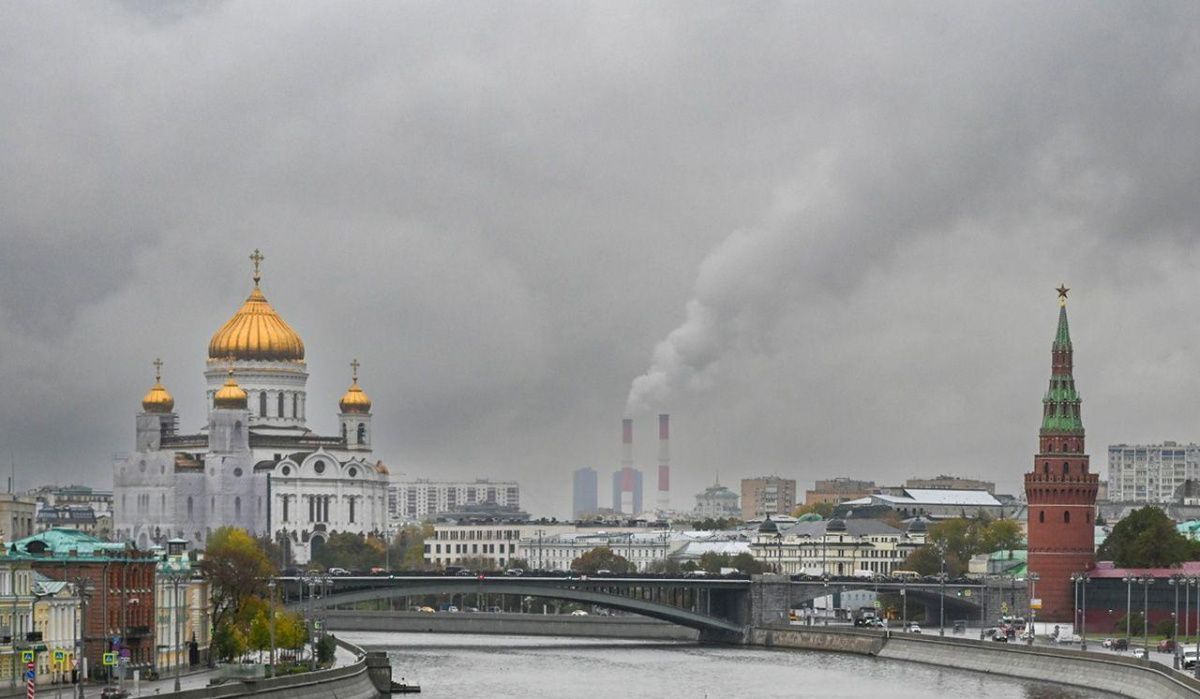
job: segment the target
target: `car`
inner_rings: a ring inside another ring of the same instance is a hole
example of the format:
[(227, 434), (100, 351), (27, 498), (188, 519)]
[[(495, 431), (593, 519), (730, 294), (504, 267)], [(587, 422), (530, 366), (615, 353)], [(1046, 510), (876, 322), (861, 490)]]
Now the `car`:
[(1148, 659), (1148, 655), (1146, 649), (1141, 647), (1138, 647), (1129, 652), (1129, 656), (1140, 659)]
[(338, 567), (331, 567), (328, 571), (329, 574), (335, 576), (347, 576), (351, 573), (346, 569)]
[(100, 695), (101, 699), (128, 699), (130, 696), (129, 692), (117, 686), (105, 686)]
[(457, 576), (472, 576), (475, 574), (468, 569), (460, 569), (454, 574)]
[(505, 571), (504, 575), (509, 576), (524, 576), (524, 570), (520, 568), (510, 568)]
[(997, 631), (992, 635), (991, 640), (995, 642), (1001, 642), (1008, 643), (1008, 637), (1005, 633), (1000, 631)]
[(436, 610), (431, 607), (427, 606), (419, 607), (418, 611), (422, 613), (426, 613), (431, 614), (435, 613)]
[(910, 623), (904, 628), (905, 632), (919, 634), (921, 633), (921, 627), (916, 623)]
[(1111, 638), (1104, 638), (1101, 642), (1101, 646), (1106, 649), (1111, 648), (1113, 643), (1117, 639)]
[(589, 614), (587, 611), (579, 609), (581, 610), (575, 610), (571, 612), (571, 616), (588, 616)]
[(1061, 634), (1054, 640), (1058, 644), (1079, 644), (1082, 640), (1080, 636), (1073, 634)]
[(1161, 653), (1171, 653), (1175, 651), (1176, 647), (1176, 643), (1174, 639), (1169, 639), (1164, 639), (1157, 644), (1157, 651)]
[(1111, 650), (1118, 651), (1125, 651), (1129, 649), (1129, 645), (1127, 639), (1119, 638), (1118, 639), (1114, 639), (1109, 647)]
[(1193, 650), (1184, 652), (1181, 660), (1183, 668), (1188, 669), (1193, 669), (1196, 664), (1198, 655), (1196, 651)]

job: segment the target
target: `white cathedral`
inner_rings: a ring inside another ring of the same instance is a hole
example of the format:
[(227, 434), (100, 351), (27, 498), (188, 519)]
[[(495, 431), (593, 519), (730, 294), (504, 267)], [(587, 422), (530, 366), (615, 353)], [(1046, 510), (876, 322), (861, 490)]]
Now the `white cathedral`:
[(175, 538), (188, 539), (193, 547), (202, 548), (211, 532), (224, 525), (243, 528), (256, 536), (267, 536), (289, 549), (298, 563), (306, 563), (332, 532), (381, 535), (386, 528), (388, 469), (371, 457), (371, 401), (357, 383), (358, 361), (354, 361), (352, 383), (339, 402), (339, 436), (320, 436), (306, 428), (306, 367), (303, 341), (266, 300), (259, 286), (262, 255), (254, 251), (254, 287), (242, 307), (211, 337), (206, 368), (208, 423), (196, 433), (180, 434), (173, 399), (161, 382), (161, 362), (156, 360), (156, 382), (142, 400), (143, 411), (136, 418), (136, 452), (114, 462), (114, 535), (144, 548)]

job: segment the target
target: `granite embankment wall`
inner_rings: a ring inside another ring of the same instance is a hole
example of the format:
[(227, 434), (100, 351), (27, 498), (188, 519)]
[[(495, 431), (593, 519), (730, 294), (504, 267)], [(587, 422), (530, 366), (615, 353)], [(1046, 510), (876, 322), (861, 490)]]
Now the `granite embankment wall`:
[(897, 634), (886, 637), (882, 632), (846, 629), (832, 630), (814, 627), (756, 627), (751, 630), (747, 642), (753, 645), (851, 653), (1029, 679), (1039, 679), (1117, 694), (1135, 699), (1200, 698), (1200, 682), (1157, 664), (1132, 658), (1047, 647), (984, 643), (963, 639)]
[(489, 613), (438, 613), (338, 610), (324, 611), (327, 628), (334, 631), (363, 631), (494, 634), (691, 641), (698, 640), (698, 631), (663, 621), (635, 616), (581, 616)]
[[(328, 699), (333, 696), (339, 699), (379, 699), (384, 696), (376, 685), (385, 675), (390, 682), (390, 669), (386, 669), (386, 658), (372, 658), (373, 662), (369, 662), (368, 655), (359, 648), (339, 639), (339, 644), (357, 654), (357, 660), (352, 664), (320, 671), (261, 680), (253, 682), (235, 681), (208, 687), (186, 690), (176, 693), (165, 693), (158, 695), (175, 699), (223, 699), (253, 695), (257, 699)], [(372, 680), (372, 673), (380, 676)]]

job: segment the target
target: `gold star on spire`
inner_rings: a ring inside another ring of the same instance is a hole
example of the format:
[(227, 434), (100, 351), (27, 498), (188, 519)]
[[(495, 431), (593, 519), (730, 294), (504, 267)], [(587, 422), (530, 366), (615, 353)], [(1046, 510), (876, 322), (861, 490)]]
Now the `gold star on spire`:
[(257, 247), (250, 256), (249, 259), (254, 263), (254, 272), (253, 279), (256, 287), (258, 286), (261, 278), (260, 271), (260, 264), (265, 259)]
[(1059, 301), (1061, 306), (1066, 306), (1067, 295), (1070, 289), (1061, 284), (1056, 290), (1059, 297)]

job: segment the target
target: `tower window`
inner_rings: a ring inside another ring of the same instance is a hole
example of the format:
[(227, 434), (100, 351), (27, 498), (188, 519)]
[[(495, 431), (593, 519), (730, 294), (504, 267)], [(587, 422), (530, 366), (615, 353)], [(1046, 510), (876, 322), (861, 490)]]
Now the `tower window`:
[(1047, 475), (1049, 474), (1049, 466), (1048, 462), (1045, 462), (1043, 466), (1044, 466), (1044, 474)]
[(1091, 523), (1091, 513), (1089, 510), (1085, 515), (1085, 519), (1086, 523)]
[(1068, 462), (1063, 462), (1062, 467), (1063, 471), (1063, 475), (1068, 475), (1069, 471), (1069, 466)]
[(284, 396), (283, 392), (277, 393), (277, 407), (278, 417), (284, 417)]
[(240, 519), (241, 515), (241, 500), (240, 496), (235, 498), (235, 517)]
[(267, 397), (266, 392), (259, 392), (259, 405), (260, 417), (266, 417), (267, 413)]
[(299, 418), (298, 401), (298, 393), (292, 393), (292, 418)]
[(359, 423), (357, 427), (357, 444), (364, 444), (366, 441), (366, 427), (364, 423)]
[(1070, 512), (1068, 511), (1064, 511), (1064, 523), (1070, 524)]
[(1043, 511), (1039, 511), (1039, 523), (1044, 523), (1045, 521), (1045, 514), (1044, 509)]
[(194, 505), (193, 496), (188, 496), (186, 502), (187, 517), (189, 521), (193, 521)]

